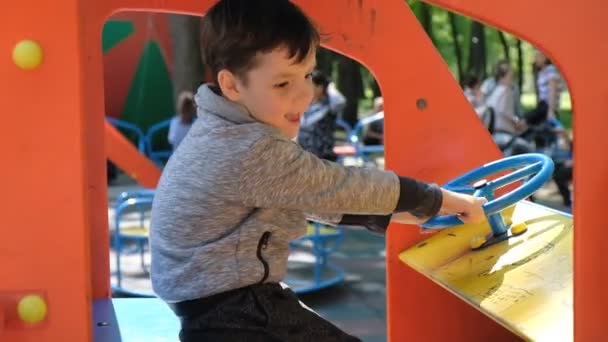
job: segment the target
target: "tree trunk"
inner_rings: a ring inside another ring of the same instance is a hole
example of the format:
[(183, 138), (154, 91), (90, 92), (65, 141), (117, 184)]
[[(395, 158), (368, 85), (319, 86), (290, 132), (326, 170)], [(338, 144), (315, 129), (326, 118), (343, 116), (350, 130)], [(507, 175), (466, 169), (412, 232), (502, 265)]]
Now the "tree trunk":
[(503, 48), (503, 53), (506, 60), (510, 62), (511, 61), (510, 54), (510, 48), (505, 35), (502, 31), (496, 30), (498, 34), (501, 44)]
[(329, 77), (333, 76), (332, 75), (332, 70), (333, 62), (335, 58), (335, 54), (330, 50), (324, 48), (320, 48), (317, 53), (317, 65), (316, 69), (322, 72)]
[(199, 40), (200, 40), (200, 17), (196, 16), (178, 15), (170, 15), (169, 21), (170, 25), (171, 36), (173, 44), (174, 61), (173, 70), (173, 82), (175, 99), (183, 91), (189, 91), (196, 92), (197, 88), (203, 80), (204, 76)]
[(433, 33), (432, 18), (432, 14), (433, 8), (429, 5), (425, 3), (419, 3), (419, 19), (423, 28), (435, 46), (435, 41)]
[(360, 66), (357, 62), (344, 56), (342, 56), (339, 61), (338, 74), (338, 80), (337, 87), (345, 97), (347, 102), (346, 106), (343, 112), (343, 119), (353, 127), (358, 121), (358, 102), (363, 94), (363, 87)]
[(520, 94), (524, 90), (522, 89), (523, 85), (524, 67), (523, 54), (522, 43), (520, 39), (516, 39), (517, 54), (517, 58), (518, 80), (518, 86), (520, 90)]
[(450, 23), (452, 38), (454, 49), (457, 67), (458, 77), (459, 82), (462, 83), (464, 79), (463, 69), (462, 62), (462, 49), (458, 40), (459, 34), (456, 22), (457, 19), (453, 12), (448, 11), (449, 23)]
[(477, 21), (471, 21), (471, 31), (470, 48), (468, 68), (470, 73), (474, 74), (481, 78), (485, 78), (486, 74), (486, 63), (487, 65), (486, 57), (486, 53), (485, 26)]

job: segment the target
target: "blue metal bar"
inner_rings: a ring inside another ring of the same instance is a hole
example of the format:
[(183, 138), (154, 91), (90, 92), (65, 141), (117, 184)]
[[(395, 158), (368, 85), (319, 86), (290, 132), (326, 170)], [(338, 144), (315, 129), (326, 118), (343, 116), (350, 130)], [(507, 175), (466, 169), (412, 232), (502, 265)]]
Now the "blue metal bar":
[(496, 213), (488, 215), (488, 221), (492, 230), (494, 236), (502, 234), (507, 232), (509, 227), (505, 225), (502, 215), (499, 213)]
[(554, 167), (553, 161), (546, 156), (546, 163), (542, 163), (542, 166), (538, 172), (521, 186), (506, 194), (494, 200), (490, 201), (484, 205), (485, 214), (493, 214), (513, 205), (531, 195), (546, 183), (551, 177), (553, 173)]
[(542, 168), (542, 164), (539, 162), (521, 169), (517, 171), (498, 178), (489, 182), (484, 187), (494, 190), (498, 189), (506, 185), (511, 184), (517, 181), (525, 178), (538, 172)]
[(145, 154), (146, 150), (145, 148), (144, 135), (142, 130), (134, 124), (111, 117), (105, 118), (114, 126), (118, 128), (126, 130), (136, 134), (137, 136), (137, 145), (138, 149), (141, 153)]
[[(142, 212), (144, 206), (152, 204), (153, 198), (150, 191), (140, 191), (142, 192), (122, 193), (119, 197), (115, 207), (114, 232), (114, 242), (116, 270), (117, 285), (113, 287), (122, 292), (133, 294), (147, 296), (122, 288), (121, 258), (122, 248), (122, 239), (127, 238), (136, 239), (139, 246), (142, 265), (143, 267), (143, 244), (149, 237), (139, 237), (125, 236), (121, 234), (121, 219), (127, 209), (135, 207), (136, 210), (139, 211), (140, 217), (140, 225), (143, 221)], [(141, 195), (145, 194), (148, 196), (142, 197), (133, 197), (136, 195)]]
[(543, 162), (543, 165), (553, 164), (551, 159), (543, 154), (533, 153), (518, 155), (505, 158), (483, 165), (456, 178), (446, 184), (446, 187), (462, 185), (467, 185), (491, 175), (495, 174), (502, 170), (520, 168), (518, 167), (527, 166), (539, 162)]
[(173, 151), (172, 150), (156, 151), (153, 150), (152, 141), (153, 137), (160, 131), (169, 127), (171, 122), (171, 118), (166, 120), (162, 121), (150, 126), (145, 135), (145, 144), (148, 156), (155, 162), (160, 162), (159, 158), (166, 158), (170, 157)]
[(351, 131), (350, 138), (349, 136), (349, 141), (353, 143), (359, 143), (361, 135), (364, 127), (371, 124), (384, 118), (384, 112), (380, 112), (373, 115), (366, 117), (362, 119), (355, 125)]
[(337, 126), (342, 128), (345, 132), (347, 137), (349, 137), (351, 134), (353, 128), (345, 121), (343, 119), (339, 118), (336, 120), (336, 124)]
[(359, 153), (380, 153), (384, 152), (384, 145), (362, 145), (357, 149)]
[(154, 196), (155, 192), (155, 190), (151, 190), (145, 189), (146, 190), (142, 190), (123, 192), (117, 197), (116, 201), (116, 205), (118, 205), (122, 202), (132, 198), (150, 198)]

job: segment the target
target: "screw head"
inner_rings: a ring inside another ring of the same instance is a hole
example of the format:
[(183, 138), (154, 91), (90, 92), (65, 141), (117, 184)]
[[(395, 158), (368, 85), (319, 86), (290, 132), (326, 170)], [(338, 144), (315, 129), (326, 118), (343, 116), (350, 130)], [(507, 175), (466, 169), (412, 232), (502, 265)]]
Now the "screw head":
[(416, 107), (421, 110), (423, 110), (427, 107), (427, 103), (426, 99), (422, 98), (420, 98), (416, 100)]

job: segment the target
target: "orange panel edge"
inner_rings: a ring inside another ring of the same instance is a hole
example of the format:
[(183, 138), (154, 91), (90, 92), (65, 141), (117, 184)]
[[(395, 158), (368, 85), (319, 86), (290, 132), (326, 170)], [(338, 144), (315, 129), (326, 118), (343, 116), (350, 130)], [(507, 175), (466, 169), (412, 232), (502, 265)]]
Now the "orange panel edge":
[[(0, 179), (8, 180), (3, 201), (4, 237), (2, 257), (20, 261), (4, 264), (0, 272), (0, 293), (21, 290), (41, 291), (48, 304), (48, 321), (39, 328), (22, 331), (8, 330), (0, 321), (0, 338), (15, 341), (92, 340), (90, 306), (93, 298), (110, 297), (105, 163), (102, 74), (100, 40), (103, 21), (113, 12), (121, 9), (148, 10), (197, 14), (213, 0), (187, 0), (171, 6), (160, 0), (113, 0), (94, 2), (79, 0), (60, 0), (27, 10), (17, 2), (7, 2), (0, 17), (0, 50), (12, 52), (19, 40), (32, 39), (40, 44), (43, 54), (42, 64), (32, 70), (20, 70), (9, 57), (0, 60), (0, 72), (3, 76), (0, 104), (6, 113), (28, 113), (32, 115), (5, 115), (6, 127), (28, 127), (27, 134), (19, 130), (10, 131), (0, 137), (8, 148), (3, 157), (9, 168), (0, 168)], [(296, 0), (332, 37), (325, 45), (366, 64), (379, 80), (385, 100), (387, 168), (402, 174), (440, 183), (499, 155), (442, 61), (403, 0), (324, 1)], [(608, 91), (608, 84), (599, 70), (605, 70), (608, 59), (608, 46), (599, 44), (607, 38), (600, 25), (607, 10), (604, 1), (590, 0), (583, 5), (563, 0), (476, 2), (476, 8), (468, 8), (462, 0), (433, 0), (427, 2), (462, 13), (514, 33), (544, 48), (564, 71), (573, 97), (574, 113), (585, 113), (574, 117), (575, 157), (577, 165), (597, 165), (575, 170), (575, 227), (585, 227), (575, 231), (575, 341), (599, 340), (604, 336), (603, 319), (608, 316), (608, 295), (602, 288), (607, 276), (600, 272), (608, 267), (608, 260), (603, 254), (602, 194), (593, 189), (608, 189), (608, 154), (595, 151), (598, 142), (608, 129), (608, 102), (600, 101)], [(388, 334), (391, 341), (416, 340), (514, 340), (513, 335), (401, 263), (396, 255), (421, 238), (416, 228), (392, 224), (387, 237)], [(565, 31), (562, 23), (572, 21), (582, 25)], [(22, 218), (24, 202), (35, 215)], [(414, 104), (423, 98), (428, 106), (421, 110)], [(64, 243), (66, 247), (58, 250), (52, 240)], [(24, 244), (32, 247), (25, 252), (15, 247)], [(13, 227), (39, 229), (35, 235), (28, 229), (20, 230)], [(438, 94), (438, 85), (449, 92)], [(547, 13), (545, 19), (539, 19), (537, 13)], [(409, 40), (401, 44), (393, 44), (405, 37)], [(24, 133), (35, 139), (23, 139)]]

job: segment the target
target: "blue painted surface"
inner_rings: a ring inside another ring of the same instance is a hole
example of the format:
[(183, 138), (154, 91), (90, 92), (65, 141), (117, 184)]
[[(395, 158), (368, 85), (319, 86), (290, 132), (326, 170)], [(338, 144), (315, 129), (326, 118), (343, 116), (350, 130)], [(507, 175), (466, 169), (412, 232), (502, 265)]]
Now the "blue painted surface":
[(115, 118), (108, 117), (106, 118), (114, 127), (125, 130), (132, 133), (136, 135), (137, 139), (137, 143), (138, 149), (141, 153), (145, 154), (145, 137), (142, 130), (134, 124)]
[(117, 319), (115, 314), (113, 305), (111, 299), (100, 299), (93, 302), (93, 311), (92, 315), (93, 319), (92, 325), (93, 337), (93, 342), (120, 342), (121, 338)]
[[(517, 168), (521, 169), (486, 183), (484, 187), (476, 191), (474, 195), (487, 197), (489, 200), (483, 207), (491, 225), (494, 235), (503, 234), (508, 228), (494, 215), (504, 209), (513, 205), (531, 195), (541, 187), (551, 178), (554, 168), (554, 163), (550, 158), (542, 154), (530, 153), (508, 157), (485, 165), (464, 174), (445, 184), (446, 190), (459, 191), (470, 194), (472, 188), (469, 184), (504, 170)], [(441, 216), (433, 218), (421, 226), (426, 229), (441, 229), (462, 224), (461, 220), (455, 215)], [(506, 194), (495, 199), (493, 197), (494, 191), (504, 186), (531, 176), (523, 185)]]
[(342, 244), (344, 236), (343, 228), (335, 227), (335, 233), (321, 233), (323, 225), (317, 222), (313, 222), (314, 232), (291, 242), (289, 247), (298, 248), (303, 246), (308, 239), (312, 242), (312, 251), (315, 261), (313, 267), (313, 278), (298, 278), (293, 276), (286, 279), (285, 281), (296, 294), (303, 294), (312, 292), (327, 288), (341, 283), (345, 277), (345, 273), (343, 269), (330, 263), (329, 258)]
[(170, 127), (171, 119), (168, 119), (155, 124), (148, 128), (148, 130), (145, 135), (145, 143), (147, 151), (149, 158), (153, 160), (157, 165), (162, 165), (164, 159), (166, 161), (171, 155), (173, 151), (171, 149), (165, 150), (155, 150), (153, 147), (153, 140), (156, 135), (160, 132), (169, 128)]
[[(179, 320), (164, 302), (158, 299), (127, 298), (127, 299), (98, 300), (94, 302), (93, 309), (95, 342), (175, 342), (179, 341), (178, 335), (180, 327)], [(98, 322), (107, 322), (109, 325), (99, 326)]]

